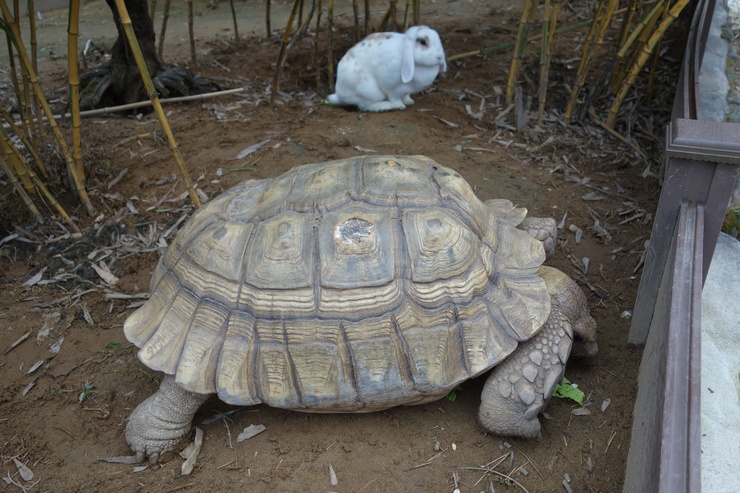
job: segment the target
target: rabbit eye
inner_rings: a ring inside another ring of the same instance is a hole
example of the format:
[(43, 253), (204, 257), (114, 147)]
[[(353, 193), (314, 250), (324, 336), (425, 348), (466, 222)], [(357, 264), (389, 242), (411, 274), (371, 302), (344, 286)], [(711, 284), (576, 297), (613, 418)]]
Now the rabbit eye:
[(424, 38), (417, 38), (417, 42), (419, 43), (423, 46), (427, 46), (428, 44), (427, 40)]

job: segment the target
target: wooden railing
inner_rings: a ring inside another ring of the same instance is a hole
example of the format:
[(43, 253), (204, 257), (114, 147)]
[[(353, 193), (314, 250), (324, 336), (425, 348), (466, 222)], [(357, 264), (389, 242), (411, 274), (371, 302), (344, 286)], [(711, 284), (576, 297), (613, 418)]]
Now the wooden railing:
[(633, 415), (632, 436), (625, 478), (624, 492), (697, 493), (701, 491), (700, 429), (700, 380), (701, 292), (709, 267), (740, 163), (740, 124), (702, 120), (698, 98), (699, 88), (698, 78), (715, 7), (715, 0), (698, 0), (688, 39), (671, 121), (666, 132), (665, 176), (629, 334), (629, 343), (645, 345), (638, 380), (638, 392)]

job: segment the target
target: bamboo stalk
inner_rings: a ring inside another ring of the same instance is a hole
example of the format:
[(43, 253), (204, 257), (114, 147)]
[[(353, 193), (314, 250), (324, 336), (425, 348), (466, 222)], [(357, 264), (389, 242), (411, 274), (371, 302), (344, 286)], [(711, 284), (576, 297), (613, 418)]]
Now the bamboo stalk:
[(27, 152), (31, 154), (37, 167), (45, 178), (49, 177), (48, 172), (39, 157), (38, 151), (34, 149), (33, 145), (25, 136), (21, 130), (17, 126), (10, 115), (0, 103), (0, 114), (6, 121), (9, 127), (21, 141), (26, 148)]
[(606, 124), (608, 127), (613, 129), (616, 123), (619, 109), (627, 94), (631, 88), (639, 73), (659, 40), (673, 21), (676, 19), (686, 5), (688, 4), (689, 0), (677, 0), (666, 16), (652, 34), (645, 47), (642, 48), (636, 61), (632, 66), (613, 103), (610, 109)]
[(275, 96), (279, 90), (279, 81), (282, 73), (282, 69), (285, 63), (286, 49), (289, 41), (292, 28), (299, 6), (300, 0), (294, 0), (294, 2), (285, 30), (279, 51), (275, 73), (273, 79), (270, 104), (273, 104)]
[[(21, 185), (10, 167), (4, 160), (0, 159), (0, 166), (8, 177), (15, 190), (22, 199), (25, 204), (37, 220), (40, 219), (40, 215), (39, 211), (32, 201), (25, 189)], [(4, 148), (4, 144), (2, 144)]]
[[(197, 63), (195, 46), (194, 35), (193, 7), (193, 0), (188, 0), (188, 30), (192, 65), (197, 68)], [(233, 0), (229, 0), (232, 1), (232, 7), (233, 9)]]
[[(506, 44), (497, 45), (451, 56), (447, 58), (448, 62), (472, 56), (482, 55), (483, 54), (492, 52), (505, 50), (516, 46), (516, 43), (504, 43)], [(593, 19), (572, 25), (559, 28), (555, 31), (555, 35), (590, 26), (594, 21), (594, 19)], [(542, 39), (541, 33), (528, 38), (528, 43), (530, 43)], [(623, 13), (627, 9), (620, 9), (614, 13), (616, 14)]]
[[(354, 43), (358, 42), (360, 39), (359, 15), (359, 7), (358, 0), (352, 0), (353, 13), (354, 23)], [(317, 31), (318, 33), (318, 28)]]
[(365, 0), (364, 3), (365, 18), (364, 21), (364, 35), (362, 36), (366, 36), (369, 34), (370, 18), (370, 11), (369, 0)]
[(525, 0), (522, 14), (520, 19), (514, 55), (512, 59), (507, 86), (506, 98), (507, 104), (510, 104), (513, 98), (519, 72), (522, 64), (523, 54), (528, 40), (532, 17), (539, 0)]
[[(35, 72), (34, 72), (24, 45), (16, 24), (14, 30), (11, 26), (22, 64), (26, 66), (28, 70), (30, 79), (36, 96), (42, 104), (42, 107), (51, 127), (63, 156), (81, 202), (85, 207), (88, 214), (92, 216), (95, 214), (95, 210), (90, 201), (86, 191), (77, 173), (77, 167), (59, 128), (54, 119), (44, 95)], [(10, 18), (10, 13), (4, 0), (0, 0), (0, 9), (2, 9), (4, 18)]]
[(552, 54), (552, 49), (559, 10), (560, 0), (555, 0), (550, 10), (550, 0), (545, 0), (545, 8), (542, 32), (543, 40), (540, 74), (538, 97), (539, 108), (538, 115), (538, 123), (542, 124), (544, 118), (547, 89), (549, 81), (549, 71)]
[(72, 131), (73, 155), (80, 181), (85, 184), (85, 175), (81, 147), (81, 128), (79, 100), (79, 79), (78, 70), (77, 47), (79, 31), (79, 16), (80, 0), (70, 0), (69, 5), (68, 32), (68, 70), (69, 92), (69, 103), (71, 108), (72, 118)]
[(150, 12), (149, 10), (150, 17), (153, 21), (155, 15), (157, 0), (150, 0)]
[[(80, 236), (81, 232), (79, 228), (48, 190), (43, 183), (31, 169), (27, 167), (25, 162), (20, 158), (20, 164), (32, 181), (36, 188), (49, 202), (56, 210), (73, 231), (73, 236)], [(6, 172), (17, 191), (18, 191), (29, 209), (40, 218), (40, 213), (25, 190), (20, 187), (15, 177), (5, 166), (4, 160), (0, 159), (0, 164)], [(16, 153), (18, 152), (3, 132), (0, 130), (0, 150), (4, 151), (6, 146), (10, 146)]]
[(421, 12), (420, 0), (412, 0), (413, 2), (413, 21), (414, 25), (418, 25), (420, 20), (420, 10)]
[(15, 42), (12, 26), (13, 21), (12, 17), (5, 15), (5, 10), (3, 10), (3, 21), (0, 25), (6, 34), (6, 38), (11, 78), (18, 107), (18, 112), (21, 118), (21, 127), (27, 139), (31, 141), (34, 139), (33, 134), (30, 129), (30, 125), (27, 119), (27, 113), (24, 104), (25, 99), (23, 91), (21, 88), (18, 68), (15, 62), (15, 57), (13, 49)]
[(33, 184), (24, 166), (23, 167), (24, 160), (18, 151), (3, 131), (0, 135), (2, 137), (0, 150), (2, 151), (3, 160), (7, 163), (14, 169), (17, 176), (24, 189), (28, 192), (33, 192), (34, 188)]
[[(653, 28), (658, 19), (665, 4), (670, 6), (670, 2), (665, 2), (662, 0), (654, 6), (629, 35), (620, 47), (617, 53), (615, 66), (612, 72), (612, 83), (611, 90), (613, 94), (616, 94), (626, 74), (622, 69), (624, 62), (624, 58), (637, 40), (639, 48), (634, 50), (633, 55), (636, 55), (646, 43)], [(633, 57), (630, 62), (634, 62), (635, 58)]]
[(158, 47), (157, 53), (159, 58), (161, 59), (163, 55), (163, 48), (168, 21), (170, 6), (170, 0), (165, 0), (163, 12), (163, 18), (161, 27), (160, 31)]
[(266, 33), (266, 37), (269, 39), (271, 36), (271, 21), (270, 17), (271, 9), (271, 3), (270, 5), (271, 0), (265, 0), (265, 11)]
[[(38, 46), (36, 25), (35, 12), (35, 0), (28, 0), (28, 6), (27, 4), (29, 23), (29, 28), (31, 39), (31, 45), (32, 65), (34, 72), (38, 73)], [(35, 112), (37, 116), (41, 114), (41, 109), (39, 101), (34, 96), (31, 92), (31, 98), (34, 104)], [(38, 144), (38, 140), (34, 133), (31, 140), (33, 143), (35, 151), (38, 153), (39, 149)], [(38, 130), (39, 136), (43, 139), (45, 136), (45, 130), (43, 125), (38, 125)]]
[(234, 4), (234, 0), (229, 0), (231, 12), (232, 14), (232, 19), (234, 27), (234, 40), (237, 41), (239, 40), (239, 36), (237, 19), (236, 12)]
[(334, 11), (334, 0), (329, 0), (329, 5), (327, 18), (328, 26), (328, 34), (329, 40), (327, 54), (328, 75), (330, 92), (334, 92), (334, 31), (333, 27)]
[[(316, 18), (316, 26), (315, 30), (316, 32), (314, 48), (314, 57), (316, 61), (315, 65), (316, 69), (316, 90), (317, 94), (321, 94), (321, 69), (319, 61), (320, 59), (320, 53), (319, 49), (320, 43), (320, 27), (322, 8), (322, 0), (318, 0), (318, 10)], [(356, 22), (356, 32), (358, 27)]]
[[(579, 94), (584, 84), (592, 62), (599, 48), (603, 43), (603, 39), (619, 0), (609, 0), (609, 4), (605, 4), (605, 0), (601, 0), (598, 7), (595, 19), (599, 19), (600, 22), (594, 22), (590, 29), (583, 48), (583, 52), (569, 100), (565, 112), (565, 120), (566, 124), (571, 123), (573, 112), (577, 103)], [(595, 32), (596, 34), (596, 43), (592, 42)], [(603, 15), (600, 14), (603, 9)]]
[(176, 162), (183, 182), (186, 187), (192, 202), (196, 207), (201, 207), (201, 202), (193, 185), (182, 157), (163, 110), (147, 67), (137, 39), (127, 10), (123, 0), (115, 0), (121, 23), (138, 67), (141, 77), (149, 95), (163, 131), (167, 137), (171, 151)]

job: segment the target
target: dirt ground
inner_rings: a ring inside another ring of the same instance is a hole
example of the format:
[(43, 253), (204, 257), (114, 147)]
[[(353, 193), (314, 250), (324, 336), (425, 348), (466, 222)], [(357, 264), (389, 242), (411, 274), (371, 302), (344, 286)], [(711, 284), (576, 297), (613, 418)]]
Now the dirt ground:
[[(295, 43), (274, 106), (268, 100), (278, 40), (250, 37), (231, 44), (221, 32), (199, 36), (200, 72), (227, 87), (246, 86), (242, 94), (192, 103), (166, 105), (169, 121), (192, 177), (208, 198), (243, 180), (275, 176), (297, 165), (370, 153), (424, 154), (461, 172), (482, 199), (507, 198), (537, 214), (561, 221), (557, 253), (549, 263), (572, 275), (583, 288), (598, 326), (600, 354), (591, 364), (570, 364), (565, 376), (586, 393), (586, 405), (554, 398), (545, 412), (541, 440), (510, 439), (486, 434), (475, 420), (484, 378), (466, 382), (456, 393), (457, 399), (369, 414), (341, 415), (305, 414), (260, 406), (238, 410), (213, 398), (195, 416), (195, 424), (204, 431), (203, 450), (192, 475), (180, 476), (181, 457), (140, 471), (135, 465), (105, 463), (100, 458), (130, 455), (123, 433), (129, 413), (157, 388), (161, 376), (143, 366), (122, 333), (123, 321), (140, 303), (161, 250), (192, 211), (154, 115), (107, 115), (83, 120), (83, 134), (90, 195), (99, 215), (90, 219), (69, 193), (59, 199), (84, 227), (83, 239), (65, 239), (57, 222), (31, 225), (3, 176), (0, 204), (6, 212), (0, 243), (0, 279), (6, 292), (0, 301), (0, 473), (29, 491), (90, 492), (257, 491), (368, 492), (622, 491), (641, 350), (625, 343), (659, 188), (660, 140), (673, 92), (669, 66), (658, 68), (657, 88), (652, 95), (640, 87), (627, 105), (619, 130), (630, 135), (634, 146), (625, 146), (588, 118), (576, 125), (563, 125), (562, 114), (586, 31), (580, 30), (558, 37), (548, 96), (548, 115), (540, 126), (532, 118), (522, 132), (514, 131), (514, 111), (503, 99), (512, 51), (500, 51), (450, 62), (449, 70), (407, 110), (379, 114), (361, 113), (320, 104), (328, 92), (326, 85), (316, 94), (314, 46), (308, 38)], [(520, 2), (455, 2), (423, 3), (423, 22), (439, 30), (448, 56), (515, 40)], [(57, 112), (64, 111), (66, 59), (45, 60), (43, 81)], [(536, 103), (539, 43), (527, 50), (521, 81), (524, 94)], [(572, 24), (591, 17), (593, 5), (565, 3), (563, 24)], [(340, 15), (335, 40), (338, 54), (353, 45), (349, 19)], [(167, 62), (188, 66), (189, 46), (177, 43), (167, 48)], [(268, 430), (239, 444), (235, 437), (249, 424), (263, 424)], [(31, 481), (21, 479), (14, 458), (34, 471)], [(60, 159), (49, 147), (43, 156), (59, 167)], [(256, 143), (264, 144), (242, 159), (235, 156)], [(609, 107), (597, 99), (597, 113)], [(97, 272), (108, 269), (117, 281)], [(227, 3), (215, 10), (225, 14)], [(3, 490), (19, 490), (10, 483)]]

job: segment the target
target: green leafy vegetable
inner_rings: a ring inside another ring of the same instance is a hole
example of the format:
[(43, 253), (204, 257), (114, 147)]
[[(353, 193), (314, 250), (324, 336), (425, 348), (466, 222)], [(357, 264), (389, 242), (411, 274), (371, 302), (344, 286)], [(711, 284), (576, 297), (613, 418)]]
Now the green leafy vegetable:
[(566, 399), (570, 399), (574, 401), (580, 405), (583, 405), (585, 396), (584, 392), (579, 389), (570, 382), (567, 378), (563, 378), (560, 384), (557, 385), (553, 394), (553, 396), (560, 398)]

